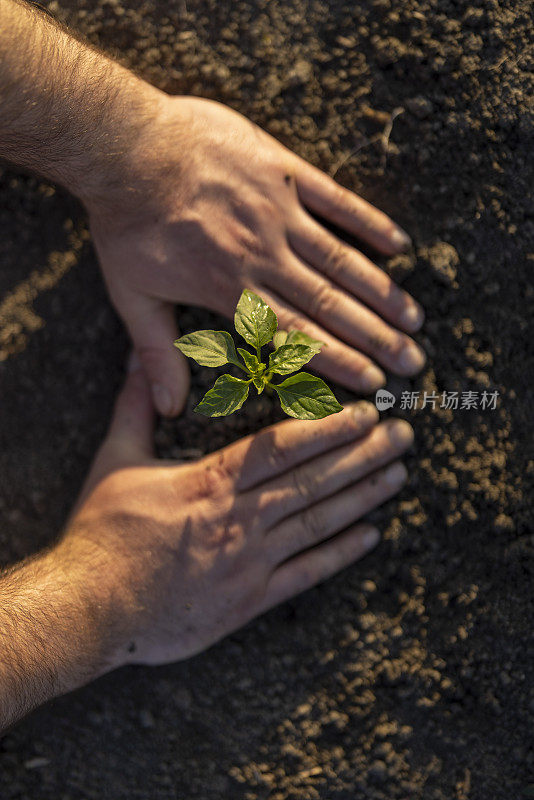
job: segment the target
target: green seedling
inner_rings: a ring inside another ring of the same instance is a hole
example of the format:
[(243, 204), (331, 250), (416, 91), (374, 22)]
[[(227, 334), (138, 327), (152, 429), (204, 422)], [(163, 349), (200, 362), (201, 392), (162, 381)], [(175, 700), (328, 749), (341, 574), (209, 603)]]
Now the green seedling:
[[(222, 331), (201, 330), (181, 337), (173, 343), (181, 352), (203, 366), (216, 367), (232, 364), (247, 374), (246, 380), (226, 374), (219, 377), (194, 410), (199, 413), (212, 417), (226, 416), (240, 409), (247, 398), (252, 383), (260, 395), (265, 389), (276, 392), (285, 414), (300, 419), (320, 419), (343, 409), (329, 388), (321, 379), (306, 372), (296, 372), (321, 350), (323, 343), (300, 331), (277, 331), (277, 317), (271, 308), (258, 296), (249, 290), (244, 290), (235, 311), (234, 322), (236, 331), (253, 350), (235, 346), (234, 341), (228, 332)], [(275, 348), (270, 354), (266, 363), (262, 361), (262, 348), (272, 341)], [(290, 375), (279, 383), (272, 383), (275, 375)]]

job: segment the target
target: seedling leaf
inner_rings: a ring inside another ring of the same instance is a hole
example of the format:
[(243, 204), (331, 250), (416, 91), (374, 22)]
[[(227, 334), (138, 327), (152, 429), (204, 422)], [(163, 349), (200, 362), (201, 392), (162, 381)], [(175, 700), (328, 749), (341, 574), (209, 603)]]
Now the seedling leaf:
[[(226, 416), (240, 409), (248, 396), (250, 384), (254, 384), (259, 395), (266, 387), (277, 392), (283, 409), (289, 416), (304, 419), (319, 419), (343, 410), (327, 385), (319, 378), (304, 372), (294, 374), (277, 385), (270, 382), (274, 374), (287, 375), (294, 373), (319, 353), (324, 343), (299, 330), (286, 331), (277, 329), (276, 315), (262, 299), (249, 290), (244, 290), (237, 305), (234, 319), (236, 330), (248, 344), (254, 348), (255, 354), (244, 348), (236, 348), (232, 338), (227, 332), (204, 330), (182, 336), (174, 342), (177, 349), (203, 366), (217, 367), (227, 364), (233, 364), (248, 374), (248, 380), (239, 379), (227, 374), (219, 377), (194, 410), (199, 413), (212, 417)], [(275, 347), (266, 365), (262, 360), (261, 348), (272, 340)]]
[(258, 394), (262, 393), (265, 387), (266, 383), (265, 375), (255, 375), (252, 379), (253, 383), (257, 390)]
[(277, 393), (283, 409), (289, 416), (301, 419), (320, 419), (342, 410), (342, 408), (329, 388), (321, 379), (306, 372), (302, 372), (289, 377), (279, 384), (270, 384)]
[(319, 352), (325, 344), (324, 342), (315, 339), (303, 332), (298, 330), (291, 330), (288, 334), (285, 344), (302, 344), (314, 348), (316, 354)]
[(259, 361), (256, 355), (243, 348), (237, 348), (237, 352), (241, 355), (246, 366), (252, 375), (260, 374), (265, 371), (265, 365)]
[(249, 382), (227, 374), (219, 377), (212, 388), (206, 393), (194, 410), (195, 412), (200, 413), (206, 416), (214, 417), (230, 415), (241, 408), (248, 395), (249, 389)]
[(277, 318), (273, 311), (260, 297), (248, 290), (244, 290), (237, 305), (234, 320), (236, 330), (244, 339), (248, 343), (258, 351), (273, 338), (277, 327)]
[(222, 331), (201, 330), (193, 333), (187, 334), (174, 341), (174, 345), (185, 355), (193, 359), (199, 364), (203, 366), (216, 367), (231, 363), (241, 366), (238, 358), (233, 340), (229, 333)]
[(275, 352), (270, 354), (269, 361), (268, 370), (278, 374), (288, 374), (295, 372), (312, 359), (316, 352), (313, 348), (302, 344), (286, 344), (279, 347)]
[(273, 336), (273, 343), (275, 350), (285, 344), (288, 337), (288, 332), (279, 328)]

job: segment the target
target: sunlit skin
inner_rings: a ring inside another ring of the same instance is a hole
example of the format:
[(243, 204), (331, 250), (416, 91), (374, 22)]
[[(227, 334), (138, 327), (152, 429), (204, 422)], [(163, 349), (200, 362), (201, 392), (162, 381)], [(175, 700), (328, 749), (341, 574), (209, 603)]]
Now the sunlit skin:
[[(398, 460), (414, 439), (410, 425), (401, 419), (377, 425), (378, 413), (369, 403), (359, 403), (325, 419), (313, 422), (289, 420), (247, 437), (189, 466), (155, 461), (152, 449), (152, 406), (145, 378), (140, 371), (133, 371), (120, 398), (108, 436), (97, 457), (63, 545), (89, 538), (107, 562), (121, 561), (126, 572), (124, 597), (133, 595), (136, 601), (125, 613), (123, 644), (112, 667), (131, 661), (157, 663), (181, 659), (198, 652), (262, 612), (323, 580), (358, 558), (378, 542), (378, 532), (359, 518), (394, 495), (406, 482), (406, 470)], [(128, 653), (125, 644), (135, 641), (135, 656)], [(128, 532), (136, 530), (134, 546)]]
[(408, 237), (385, 215), (299, 158), (244, 117), (218, 103), (197, 98), (170, 97), (72, 37), (37, 10), (17, 0), (0, 0), (0, 156), (65, 186), (85, 203), (96, 248), (112, 301), (127, 325), (136, 353), (110, 429), (66, 529), (53, 547), (0, 574), (0, 728), (5, 728), (39, 704), (127, 663), (160, 664), (196, 654), (259, 614), (354, 562), (377, 543), (379, 534), (361, 518), (398, 492), (407, 477), (399, 458), (413, 440), (410, 425), (401, 421), (377, 424), (377, 411), (364, 403), (315, 422), (288, 420), (186, 466), (154, 460), (151, 445), (154, 408), (169, 416), (181, 410), (189, 388), (186, 362), (171, 344), (177, 336), (174, 304), (189, 303), (231, 315), (243, 288), (254, 290), (275, 309), (281, 327), (301, 329), (328, 345), (313, 361), (319, 371), (359, 392), (370, 392), (385, 382), (380, 366), (403, 375), (414, 374), (424, 363), (423, 353), (410, 337), (422, 324), (423, 312), (416, 302), (359, 252), (332, 235), (312, 214), (331, 222), (387, 255), (409, 247)]
[(153, 407), (149, 386), (141, 367), (134, 363), (116, 407), (113, 421), (63, 536), (51, 550), (18, 566), (0, 580), (0, 717), (3, 726), (45, 699), (73, 689), (107, 671), (129, 663), (159, 664), (182, 659), (198, 653), (258, 615), (358, 560), (379, 541), (379, 531), (360, 519), (371, 510), (395, 495), (405, 483), (407, 472), (399, 458), (414, 439), (411, 427), (402, 419), (379, 424), (375, 407), (363, 401), (317, 422), (288, 420), (241, 440), (193, 464), (183, 465), (153, 459)]
[(301, 329), (327, 345), (314, 362), (314, 369), (358, 392), (369, 393), (386, 383), (382, 367), (401, 375), (414, 375), (424, 364), (424, 353), (408, 334), (418, 330), (423, 320), (422, 308), (358, 250), (343, 243), (312, 217), (311, 210), (384, 253), (393, 254), (405, 249), (408, 239), (388, 217), (294, 154), (240, 114), (220, 104), (202, 99), (161, 95), (155, 124), (146, 130), (146, 140), (140, 139), (131, 178), (132, 197), (118, 196), (118, 212), (109, 217), (106, 201), (88, 200), (92, 233), (111, 297), (127, 325), (138, 352), (156, 389), (155, 401), (162, 412), (174, 413), (183, 402), (183, 395), (174, 387), (184, 386), (185, 363), (178, 361), (168, 345), (177, 335), (173, 307), (176, 302), (203, 306), (231, 318), (242, 289), (249, 288), (270, 304), (284, 329)]
[(409, 335), (420, 329), (423, 319), (422, 307), (364, 255), (329, 232), (314, 216), (332, 223), (382, 254), (395, 255), (410, 246), (409, 237), (386, 215), (302, 159), (239, 113), (217, 102), (191, 97), (169, 96), (69, 36), (46, 17), (15, 0), (0, 0), (0, 96), (3, 111), (0, 121), (0, 155), (63, 184), (83, 201), (89, 213), (92, 234), (112, 301), (125, 322), (150, 381), (157, 409), (166, 416), (179, 413), (188, 389), (187, 364), (171, 347), (177, 333), (174, 307), (176, 303), (198, 305), (231, 317), (242, 290), (249, 287), (272, 306), (282, 327), (301, 329), (327, 344), (314, 366), (325, 375), (358, 392), (370, 393), (386, 382), (382, 367), (400, 375), (413, 375), (423, 367), (424, 353)]

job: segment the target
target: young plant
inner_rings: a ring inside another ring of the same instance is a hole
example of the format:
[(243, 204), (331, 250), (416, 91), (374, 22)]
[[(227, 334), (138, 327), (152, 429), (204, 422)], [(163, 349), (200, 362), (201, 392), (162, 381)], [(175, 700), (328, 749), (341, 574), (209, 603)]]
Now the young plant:
[[(247, 379), (236, 378), (228, 374), (219, 377), (194, 410), (207, 416), (215, 417), (229, 415), (240, 409), (248, 396), (250, 385), (254, 385), (259, 395), (266, 389), (276, 391), (285, 414), (300, 419), (319, 419), (340, 411), (342, 407), (324, 381), (306, 372), (296, 372), (321, 350), (323, 343), (300, 331), (277, 331), (277, 319), (275, 313), (260, 297), (248, 290), (244, 290), (235, 311), (234, 322), (236, 331), (253, 350), (235, 346), (232, 338), (228, 332), (204, 330), (182, 336), (173, 343), (181, 352), (203, 366), (217, 367), (229, 364), (236, 366), (247, 374)], [(261, 349), (272, 340), (275, 348), (270, 354), (266, 363), (262, 361)], [(291, 375), (279, 383), (272, 383), (274, 375)]]

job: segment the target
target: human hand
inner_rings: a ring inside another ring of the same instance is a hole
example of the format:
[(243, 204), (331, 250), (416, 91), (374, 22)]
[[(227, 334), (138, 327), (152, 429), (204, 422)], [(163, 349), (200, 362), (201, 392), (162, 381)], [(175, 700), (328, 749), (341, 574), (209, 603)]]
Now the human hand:
[(284, 421), (190, 464), (156, 461), (152, 454), (152, 408), (148, 385), (141, 369), (129, 373), (107, 437), (100, 450), (56, 557), (73, 568), (69, 580), (75, 587), (83, 574), (83, 592), (91, 597), (93, 609), (106, 616), (99, 624), (105, 672), (128, 662), (158, 664), (183, 659), (201, 651), (271, 607), (325, 579), (360, 558), (379, 541), (378, 531), (360, 520), (365, 514), (397, 493), (406, 480), (406, 469), (397, 459), (412, 442), (412, 428), (401, 419), (376, 425), (377, 413), (372, 405), (361, 402), (319, 422)]
[(402, 251), (409, 243), (408, 238), (387, 216), (304, 161), (250, 121), (222, 104), (194, 97), (172, 97), (156, 92), (150, 95), (155, 119), (145, 125), (129, 150), (116, 160), (117, 176), (106, 184), (106, 192), (85, 199), (90, 215), (92, 232), (111, 297), (126, 323), (150, 381), (158, 411), (169, 415), (179, 412), (187, 391), (186, 364), (171, 344), (177, 335), (173, 304), (195, 304), (231, 317), (241, 291), (246, 287), (263, 297), (276, 312), (281, 328), (303, 330), (328, 345), (314, 360), (316, 370), (358, 392), (371, 392), (383, 385), (386, 377), (374, 362), (400, 375), (412, 375), (423, 367), (424, 353), (407, 334), (417, 331), (423, 320), (422, 308), (359, 251), (343, 243), (313, 217), (311, 211), (387, 255)]

